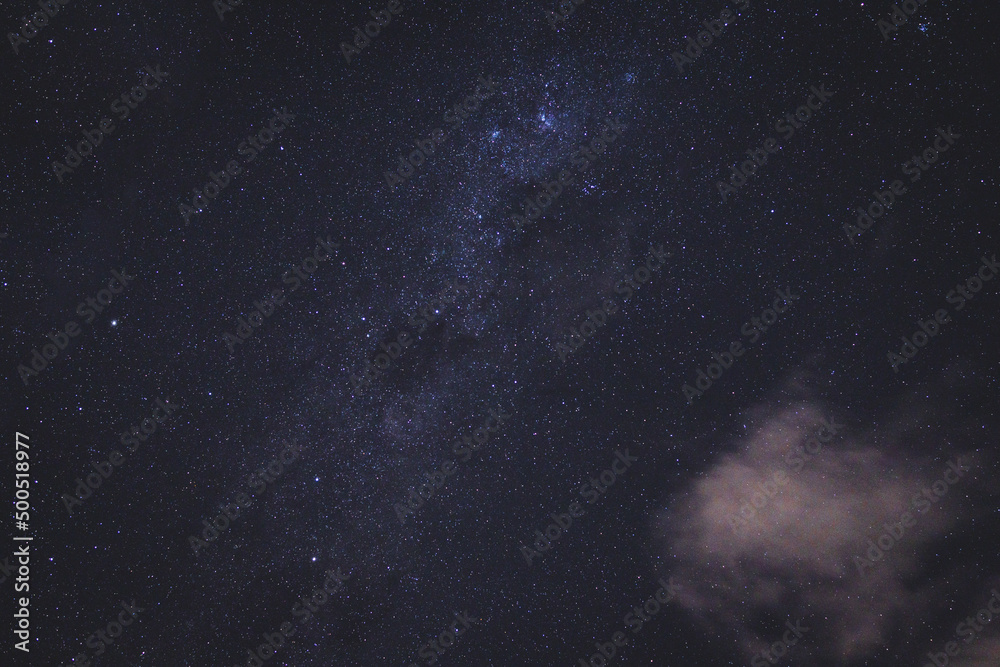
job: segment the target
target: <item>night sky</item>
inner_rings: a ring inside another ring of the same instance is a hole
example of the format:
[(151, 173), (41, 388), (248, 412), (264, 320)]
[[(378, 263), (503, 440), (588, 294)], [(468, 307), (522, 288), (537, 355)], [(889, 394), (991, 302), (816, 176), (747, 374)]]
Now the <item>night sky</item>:
[[(1000, 528), (998, 347), (1000, 176), (996, 61), (1000, 10), (990, 2), (668, 2), (417, 2), (102, 2), (26, 0), (4, 0), (2, 16), (0, 198), (4, 465), (0, 491), (12, 504), (11, 539), (0, 557), (5, 633), (0, 664), (58, 667), (462, 666), (565, 667), (766, 665), (979, 667), (1000, 665)], [(29, 510), (16, 521), (15, 472), (27, 469)], [(30, 612), (26, 644), (15, 633), (23, 597)], [(28, 548), (28, 574), (19, 585), (16, 550)]]

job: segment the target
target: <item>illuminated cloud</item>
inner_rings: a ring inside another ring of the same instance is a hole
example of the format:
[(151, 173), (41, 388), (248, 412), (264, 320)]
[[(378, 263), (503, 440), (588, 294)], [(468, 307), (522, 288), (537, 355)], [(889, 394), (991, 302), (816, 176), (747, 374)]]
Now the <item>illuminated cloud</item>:
[[(985, 582), (985, 572), (932, 561), (940, 540), (962, 526), (976, 508), (967, 495), (982, 487), (985, 459), (952, 435), (958, 420), (908, 400), (876, 426), (866, 428), (810, 399), (777, 406), (769, 404), (750, 409), (748, 433), (675, 497), (656, 521), (656, 536), (676, 564), (671, 573), (684, 586), (677, 600), (714, 635), (733, 636), (748, 658), (780, 638), (785, 621), (803, 618), (813, 631), (780, 663), (807, 660), (815, 664), (836, 664), (895, 652), (902, 635), (915, 630), (936, 606), (970, 576)], [(760, 509), (744, 531), (734, 532), (731, 518), (779, 469), (786, 472), (789, 480)], [(847, 425), (820, 452), (796, 470), (787, 463), (793, 450), (816, 433), (824, 417)], [(914, 497), (941, 477), (958, 456), (971, 471), (958, 480), (945, 496), (920, 512), (913, 508)], [(903, 527), (902, 536), (860, 572), (854, 557), (862, 558), (883, 532), (899, 522), (906, 511), (915, 522)], [(926, 657), (928, 637), (917, 647), (909, 636), (905, 649)], [(996, 653), (996, 644), (983, 639), (976, 650)]]

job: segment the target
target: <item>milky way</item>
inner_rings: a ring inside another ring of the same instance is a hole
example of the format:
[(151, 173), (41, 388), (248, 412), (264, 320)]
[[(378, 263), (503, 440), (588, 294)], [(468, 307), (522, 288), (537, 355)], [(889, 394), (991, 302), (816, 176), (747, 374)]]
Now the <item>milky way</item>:
[[(29, 469), (29, 515), (9, 553), (30, 543), (27, 644), (8, 634), (11, 665), (226, 665), (835, 665), (997, 664), (1000, 626), (976, 617), (1000, 582), (996, 547), (996, 258), (995, 10), (936, 0), (801, 7), (793, 3), (486, 2), (268, 3), (188, 0), (166, 6), (36, 1), (11, 4), (6, 25), (4, 193), (0, 234), (11, 473)], [(16, 432), (30, 437), (28, 467), (15, 468)], [(17, 558), (5, 556), (1, 586), (15, 585)]]

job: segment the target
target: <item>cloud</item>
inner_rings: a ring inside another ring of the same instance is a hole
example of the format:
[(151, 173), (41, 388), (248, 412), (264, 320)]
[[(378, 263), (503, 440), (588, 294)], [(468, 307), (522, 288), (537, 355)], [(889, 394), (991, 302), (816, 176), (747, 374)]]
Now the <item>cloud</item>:
[[(829, 411), (791, 387), (801, 397), (785, 405), (759, 404), (748, 411), (753, 428), (675, 498), (655, 522), (655, 536), (676, 566), (671, 573), (684, 587), (677, 601), (715, 636), (733, 637), (748, 658), (782, 638), (785, 620), (803, 619), (812, 630), (781, 663), (845, 664), (879, 655), (895, 655), (901, 644), (905, 654), (925, 656), (930, 640), (924, 628), (916, 642), (912, 635), (964, 581), (987, 573), (935, 558), (941, 540), (966, 524), (976, 508), (969, 494), (982, 487), (987, 458), (975, 452), (970, 440), (953, 437), (965, 421), (908, 398), (875, 425), (865, 428)], [(741, 532), (733, 532), (731, 520), (764, 482), (781, 469), (789, 478)], [(972, 470), (948, 488), (948, 494), (921, 512), (915, 511), (912, 498), (941, 477), (957, 456)], [(825, 417), (847, 425), (797, 471), (788, 464), (791, 453), (816, 433)], [(908, 510), (915, 521), (891, 546), (861, 574), (854, 557), (864, 558), (873, 543)], [(982, 638), (977, 650), (995, 655), (998, 643)]]

